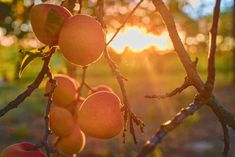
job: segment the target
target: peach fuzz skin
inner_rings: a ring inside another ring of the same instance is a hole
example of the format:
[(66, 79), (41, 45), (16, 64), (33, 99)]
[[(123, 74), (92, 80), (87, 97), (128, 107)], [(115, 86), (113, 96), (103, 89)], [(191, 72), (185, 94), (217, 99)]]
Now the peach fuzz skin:
[(58, 107), (57, 106), (53, 106), (50, 111), (49, 116), (49, 124), (50, 128), (54, 134), (58, 136), (63, 137), (67, 136), (71, 134), (74, 128), (75, 124), (75, 123), (74, 119), (72, 115), (69, 111), (64, 108)]
[(67, 154), (74, 154), (78, 153), (82, 151), (85, 145), (86, 141), (84, 133), (81, 131), (78, 124), (77, 123), (73, 131), (70, 135), (66, 137), (62, 137), (58, 143), (57, 144), (58, 149), (64, 153)]
[(97, 92), (87, 97), (85, 101), (81, 104), (81, 106), (77, 116), (78, 123), (80, 127), (84, 133), (93, 137), (99, 138), (102, 139), (108, 139), (113, 137), (120, 133), (123, 127), (123, 117), (121, 112), (120, 109), (121, 104), (119, 98), (114, 94), (109, 92), (103, 91), (99, 92)]
[[(76, 83), (74, 79), (66, 75), (62, 74), (57, 74), (55, 75), (54, 76), (55, 81), (56, 79), (57, 86), (54, 91), (52, 99), (53, 104), (58, 106), (66, 108), (72, 104), (77, 99), (78, 95), (78, 91), (80, 87), (81, 86), (77, 83)], [(50, 92), (51, 88), (51, 84), (48, 82), (47, 81), (46, 88), (46, 92)]]
[[(43, 4), (45, 3), (37, 5), (36, 5), (31, 9), (30, 14), (30, 19), (33, 31), (36, 36), (38, 40), (47, 45), (53, 46), (58, 44), (58, 40), (59, 32), (55, 34), (51, 34), (47, 31), (46, 26), (46, 21), (48, 16), (48, 12), (52, 9), (58, 13), (58, 15), (60, 15), (64, 22), (70, 17), (73, 15), (65, 8), (64, 7), (52, 4)], [(53, 22), (52, 24), (54, 24)]]
[(87, 15), (83, 15), (79, 14), (81, 15), (76, 15), (68, 19), (62, 28), (59, 37), (59, 44), (58, 44), (62, 53), (67, 60), (75, 65), (84, 66), (88, 65), (96, 61), (100, 58), (105, 47), (105, 35), (103, 30), (101, 24), (92, 17)]
[(4, 149), (0, 155), (0, 157), (46, 157), (43, 152), (38, 149), (35, 149), (35, 145), (32, 144), (27, 142), (21, 142), (23, 143), (18, 143), (11, 145)]

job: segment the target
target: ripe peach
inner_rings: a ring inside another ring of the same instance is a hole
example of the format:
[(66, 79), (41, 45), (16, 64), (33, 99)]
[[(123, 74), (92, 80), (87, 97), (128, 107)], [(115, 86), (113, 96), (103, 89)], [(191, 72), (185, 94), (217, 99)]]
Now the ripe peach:
[(55, 106), (53, 106), (50, 111), (49, 116), (49, 124), (50, 128), (55, 135), (62, 137), (68, 136), (73, 131), (75, 123), (72, 115), (69, 111), (64, 108), (59, 107)]
[(43, 152), (36, 148), (35, 149), (35, 145), (32, 144), (27, 142), (21, 142), (23, 143), (18, 143), (11, 145), (4, 149), (0, 155), (0, 157), (46, 157), (43, 153)]
[[(57, 82), (57, 86), (54, 91), (52, 99), (54, 104), (61, 107), (67, 107), (71, 104), (76, 100), (78, 96), (79, 84), (75, 82), (75, 80), (66, 75), (60, 74), (58, 74), (54, 76), (54, 78), (56, 81)], [(51, 84), (48, 82), (47, 81), (46, 88), (46, 92), (49, 92), (51, 89)]]
[(102, 91), (113, 92), (112, 88), (106, 85), (97, 85), (99, 86), (95, 86), (93, 89), (92, 87), (93, 91), (89, 90), (88, 95), (89, 95), (96, 92)]
[(78, 153), (82, 151), (85, 145), (86, 141), (84, 133), (80, 130), (79, 125), (76, 125), (73, 131), (70, 135), (66, 137), (62, 137), (58, 143), (57, 145), (58, 149), (67, 154), (74, 154)]
[(100, 91), (102, 92), (97, 92), (88, 96), (82, 104), (77, 116), (78, 123), (80, 127), (84, 133), (97, 138), (106, 139), (111, 138), (115, 136), (122, 130), (123, 126), (123, 121), (122, 114), (120, 110), (120, 103), (121, 105), (119, 98), (113, 93), (108, 92), (104, 91)]
[[(47, 45), (55, 45), (59, 42), (58, 41), (59, 32), (65, 20), (72, 16), (72, 14), (65, 8), (61, 6), (50, 4), (41, 4), (34, 6), (31, 10), (30, 15), (30, 19), (33, 31), (38, 39), (39, 40), (43, 43)], [(51, 16), (51, 21), (48, 21), (48, 16)], [(48, 26), (48, 25), (51, 27), (50, 29)]]
[(72, 63), (77, 65), (84, 66), (92, 63), (96, 61), (101, 55), (104, 49), (105, 45), (105, 35), (102, 28), (101, 24), (92, 17), (87, 15), (75, 15), (67, 20), (61, 29), (61, 31), (59, 37), (59, 46), (65, 58)]

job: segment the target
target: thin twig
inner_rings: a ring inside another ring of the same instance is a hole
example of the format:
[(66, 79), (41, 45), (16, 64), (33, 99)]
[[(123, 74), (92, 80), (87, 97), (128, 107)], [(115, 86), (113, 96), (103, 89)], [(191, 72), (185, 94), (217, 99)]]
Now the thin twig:
[(86, 88), (93, 92), (95, 92), (95, 90), (89, 85), (85, 82), (84, 81), (84, 86), (88, 87)]
[[(81, 69), (83, 69), (82, 76), (82, 78), (79, 91), (79, 96), (81, 96), (82, 92), (83, 86), (85, 86), (86, 82), (85, 84), (86, 74), (87, 66), (85, 66)], [(79, 99), (79, 98), (78, 97), (78, 99)]]
[(12, 101), (10, 103), (0, 110), (0, 117), (4, 116), (6, 113), (13, 109), (18, 107), (25, 99), (31, 95), (34, 90), (38, 88), (38, 87), (41, 83), (44, 78), (44, 77), (48, 70), (48, 65), (50, 61), (51, 57), (55, 50), (55, 47), (52, 47), (50, 51), (51, 51), (48, 56), (44, 58), (44, 63), (41, 70), (34, 81), (30, 84), (26, 90), (19, 95)]
[(221, 0), (216, 0), (216, 3), (214, 9), (213, 17), (213, 21), (212, 26), (210, 32), (210, 47), (208, 61), (208, 75), (207, 80), (205, 86), (205, 93), (204, 91), (205, 97), (207, 97), (211, 95), (214, 88), (215, 76), (215, 61), (216, 45), (216, 41), (218, 26), (219, 17), (220, 13), (220, 6)]
[(149, 155), (167, 134), (168, 133), (173, 130), (178, 126), (183, 123), (184, 120), (191, 115), (192, 115), (197, 111), (199, 110), (203, 103), (201, 99), (202, 98), (198, 96), (195, 98), (195, 102), (191, 104), (187, 107), (182, 109), (181, 110), (180, 112), (176, 114), (174, 118), (162, 124), (153, 137), (149, 140), (146, 143), (138, 155), (138, 157), (145, 157)]
[(225, 122), (223, 121), (221, 121), (221, 123), (224, 135), (224, 148), (223, 153), (222, 153), (224, 157), (228, 157), (229, 156), (230, 142), (229, 131), (227, 126)]
[(168, 93), (161, 95), (149, 95), (144, 97), (149, 98), (153, 98), (162, 99), (171, 97), (176, 95), (177, 94), (181, 93), (183, 91), (187, 88), (192, 85), (189, 79), (187, 78), (189, 77), (185, 77), (185, 80), (183, 84), (179, 87)]
[[(135, 143), (137, 143), (134, 127), (133, 123), (140, 127), (140, 130), (143, 131), (143, 127), (144, 125), (142, 121), (138, 118), (137, 119), (136, 115), (131, 112), (126, 90), (124, 81), (128, 81), (127, 80), (120, 72), (115, 63), (111, 58), (107, 50), (107, 47), (106, 48), (105, 46), (104, 53), (105, 58), (113, 73), (115, 75), (122, 93), (123, 103), (122, 111), (124, 112), (124, 126), (123, 137), (123, 141), (125, 144), (125, 139), (127, 128), (128, 119), (130, 122), (130, 132), (132, 136)], [(104, 1), (102, 0), (98, 0), (97, 3), (98, 11), (99, 9), (98, 15), (98, 19), (104, 28), (104, 26), (105, 26), (103, 18), (104, 16)], [(132, 11), (124, 22), (119, 29), (120, 29), (124, 26), (127, 21), (142, 2), (144, 0), (141, 0), (137, 5)], [(119, 31), (118, 30), (112, 38), (113, 40), (115, 37)], [(142, 124), (137, 124), (140, 123)]]
[(50, 157), (50, 148), (48, 144), (48, 138), (51, 133), (50, 129), (49, 128), (49, 115), (51, 107), (52, 101), (52, 97), (55, 89), (57, 85), (56, 84), (56, 80), (54, 79), (52, 74), (49, 68), (48, 67), (47, 75), (49, 79), (49, 83), (51, 84), (51, 90), (47, 93), (44, 95), (48, 97), (48, 100), (46, 109), (44, 118), (45, 120), (45, 127), (44, 136), (42, 142), (44, 144), (47, 155), (47, 157)]
[(82, 0), (79, 0), (79, 3), (80, 7), (78, 13), (81, 14), (83, 5)]
[(108, 46), (113, 40), (120, 31), (125, 25), (129, 19), (134, 13), (136, 10), (144, 0), (140, 0), (137, 4), (129, 14), (121, 25), (116, 31), (109, 41), (106, 43), (106, 46)]

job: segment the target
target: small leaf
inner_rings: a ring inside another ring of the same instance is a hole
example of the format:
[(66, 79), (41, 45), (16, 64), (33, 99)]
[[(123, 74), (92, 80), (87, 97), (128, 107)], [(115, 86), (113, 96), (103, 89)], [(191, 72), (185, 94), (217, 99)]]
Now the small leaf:
[(18, 51), (23, 55), (22, 57), (21, 66), (20, 64), (19, 78), (20, 78), (25, 68), (36, 58), (40, 57), (44, 57), (49, 54), (47, 53), (50, 52), (50, 47), (48, 46), (43, 46), (43, 47), (35, 49), (32, 49), (28, 51), (20, 50)]
[(22, 74), (25, 69), (34, 59), (38, 57), (42, 57), (43, 56), (39, 53), (35, 54), (28, 54), (24, 55), (23, 59), (22, 59), (19, 73), (19, 78), (21, 78)]
[(50, 9), (48, 13), (47, 18), (45, 23), (46, 31), (50, 34), (54, 36), (58, 34), (62, 25), (64, 21), (63, 15), (62, 17), (55, 9)]

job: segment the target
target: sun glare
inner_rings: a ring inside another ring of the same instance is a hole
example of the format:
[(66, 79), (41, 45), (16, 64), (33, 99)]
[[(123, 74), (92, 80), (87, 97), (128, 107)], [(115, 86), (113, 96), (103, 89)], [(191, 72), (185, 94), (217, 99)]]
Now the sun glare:
[[(172, 45), (168, 34), (167, 32), (162, 32), (161, 34), (157, 35), (147, 31), (144, 27), (132, 26), (126, 26), (116, 37), (110, 44), (110, 47), (114, 49), (117, 53), (123, 53), (127, 47), (129, 49), (133, 52), (136, 53), (144, 52), (143, 51), (150, 48), (154, 48), (155, 50), (162, 51), (170, 50), (172, 49)], [(113, 33), (111, 33), (107, 35), (107, 42), (113, 35)]]

